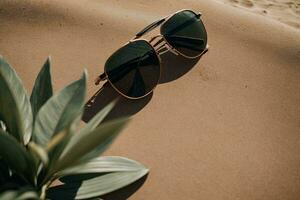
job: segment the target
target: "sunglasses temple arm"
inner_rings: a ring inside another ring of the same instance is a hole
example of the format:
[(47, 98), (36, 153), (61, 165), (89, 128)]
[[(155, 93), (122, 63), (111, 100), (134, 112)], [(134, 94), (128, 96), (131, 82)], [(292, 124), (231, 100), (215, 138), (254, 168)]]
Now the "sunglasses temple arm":
[(206, 47), (200, 55), (201, 56), (208, 52), (210, 46), (207, 44)]
[(98, 76), (95, 80), (95, 85), (97, 85), (102, 81), (107, 80), (107, 75), (104, 73), (102, 73), (102, 74)]
[(141, 37), (141, 36), (150, 31), (158, 26), (167, 19), (165, 18), (161, 18), (163, 19), (160, 19), (152, 23), (144, 28), (144, 29), (137, 33), (135, 38)]
[[(104, 83), (106, 84), (103, 84), (101, 88), (89, 99), (85, 105), (87, 107), (91, 107), (95, 102), (98, 96), (105, 88), (106, 87), (108, 86), (108, 82)], [(116, 101), (120, 100), (119, 99), (119, 97), (117, 97)]]

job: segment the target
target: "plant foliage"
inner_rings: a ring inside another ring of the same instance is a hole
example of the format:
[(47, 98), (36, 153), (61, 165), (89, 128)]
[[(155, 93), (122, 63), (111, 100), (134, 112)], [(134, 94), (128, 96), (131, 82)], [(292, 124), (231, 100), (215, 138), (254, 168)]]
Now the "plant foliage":
[[(101, 123), (105, 117), (115, 105), (115, 101), (111, 102), (82, 128), (78, 128), (84, 109), (87, 75), (85, 71), (80, 79), (70, 84), (54, 95), (53, 90), (50, 69), (50, 58), (46, 61), (38, 75), (31, 94), (30, 99), (21, 81), (13, 68), (0, 56), (0, 199), (14, 200), (37, 199), (53, 199), (58, 196), (71, 199), (86, 199), (100, 196), (129, 185), (147, 174), (149, 170), (140, 163), (126, 158), (109, 156), (99, 157), (110, 145), (124, 127), (128, 119), (124, 118)], [(52, 182), (59, 179), (63, 181), (61, 185), (52, 187)]]

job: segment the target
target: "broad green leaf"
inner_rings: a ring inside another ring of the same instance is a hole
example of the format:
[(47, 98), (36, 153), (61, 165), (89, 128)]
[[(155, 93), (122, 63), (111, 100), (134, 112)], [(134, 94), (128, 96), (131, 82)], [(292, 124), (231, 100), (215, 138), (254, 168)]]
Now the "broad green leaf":
[(114, 100), (107, 105), (99, 112), (87, 123), (85, 127), (82, 128), (79, 132), (80, 135), (84, 135), (93, 130), (102, 122), (109, 113), (115, 106), (117, 102), (117, 100)]
[[(47, 191), (48, 195), (47, 196), (51, 198), (52, 195), (63, 197), (67, 199), (71, 197), (75, 199), (84, 199), (96, 197), (109, 193), (124, 187), (136, 181), (148, 173), (148, 169), (140, 169), (142, 170), (132, 171), (115, 172), (103, 175), (93, 178), (85, 180), (74, 181), (66, 183), (64, 185), (51, 188)], [(77, 178), (75, 177), (79, 175), (79, 180), (82, 175), (78, 174), (71, 177)]]
[(28, 143), (31, 137), (32, 129), (32, 112), (28, 96), (27, 97), (26, 91), (20, 79), (13, 68), (11, 68), (9, 64), (2, 58), (0, 56), (0, 115), (0, 119), (4, 122), (9, 133), (13, 135), (19, 142), (26, 144)]
[(20, 194), (19, 194), (15, 200), (30, 200), (28, 199), (33, 200), (39, 200), (39, 197), (37, 193), (33, 191), (26, 191), (28, 192), (24, 192)]
[(113, 101), (107, 105), (98, 113), (82, 128), (79, 132), (75, 134), (71, 137), (69, 142), (64, 150), (62, 154), (63, 157), (67, 151), (68, 152), (71, 147), (75, 145), (73, 144), (78, 144), (78, 142), (92, 131), (99, 125), (113, 108), (115, 105), (117, 101), (115, 100)]
[(18, 195), (18, 192), (16, 191), (6, 191), (2, 193), (0, 193), (0, 199), (7, 200), (15, 200)]
[(28, 145), (28, 147), (30, 151), (38, 160), (39, 161), (40, 161), (45, 165), (47, 165), (49, 161), (49, 158), (47, 153), (45, 149), (41, 146), (33, 142), (29, 142)]
[(49, 163), (47, 167), (45, 168), (43, 173), (39, 174), (38, 180), (38, 184), (42, 184), (51, 180), (56, 172), (55, 166), (57, 162), (58, 159), (63, 151), (65, 147), (68, 143), (73, 134), (72, 134), (76, 125), (79, 123), (78, 117), (74, 122), (65, 129), (51, 138), (51, 139), (48, 143), (46, 149), (49, 153)]
[(138, 162), (127, 158), (115, 156), (105, 156), (103, 157), (98, 157), (89, 161), (89, 162), (73, 167), (69, 168), (58, 173), (58, 176), (62, 176), (78, 174), (99, 173), (123, 172), (135, 171), (147, 169), (142, 164)]
[(50, 138), (64, 129), (72, 123), (78, 116), (82, 111), (83, 106), (85, 97), (86, 87), (86, 71), (83, 75), (79, 80), (74, 82), (50, 98), (41, 108), (37, 114), (34, 127), (34, 139), (38, 144), (42, 145), (46, 145)]
[[(49, 159), (49, 164), (43, 169), (43, 173), (40, 173), (38, 177), (38, 185), (41, 185), (47, 182), (52, 180), (53, 176), (56, 172), (55, 170), (55, 166), (60, 155), (66, 145), (69, 141), (71, 136), (72, 136), (72, 128), (73, 124), (71, 124), (63, 130), (50, 139), (50, 140), (47, 144), (46, 150), (48, 151)], [(75, 120), (73, 123), (78, 123), (78, 120)]]
[(28, 181), (32, 183), (35, 171), (35, 164), (33, 159), (29, 153), (27, 153), (26, 149), (18, 143), (16, 139), (7, 134), (3, 133), (4, 132), (0, 130), (0, 156), (9, 167), (11, 170), (16, 171), (19, 175), (23, 175), (27, 180)]
[(47, 179), (51, 180), (52, 176), (56, 173), (56, 171), (55, 167), (58, 159), (65, 146), (66, 146), (70, 139), (71, 133), (71, 131), (69, 127), (68, 129), (67, 129), (56, 135), (51, 139), (50, 144), (52, 143), (56, 143), (53, 147), (49, 153), (50, 153), (50, 161), (45, 178), (45, 181), (49, 181)]
[(46, 149), (47, 152), (52, 152), (57, 146), (63, 142), (67, 136), (68, 136), (69, 132), (68, 129), (64, 130), (57, 134), (53, 137), (51, 139), (47, 144)]
[(10, 191), (6, 191), (0, 194), (0, 199), (3, 200), (34, 200), (38, 200), (39, 198), (37, 193), (31, 190), (23, 191), (16, 191), (12, 190)]
[(34, 119), (36, 115), (39, 110), (53, 94), (52, 84), (50, 68), (50, 57), (49, 57), (43, 66), (41, 70), (38, 75), (33, 88), (30, 99), (31, 105), (32, 107), (33, 117)]
[[(74, 135), (74, 133), (76, 129), (81, 121), (81, 119), (84, 109), (83, 111), (83, 106), (82, 108), (79, 112), (78, 117), (70, 124), (66, 127), (65, 128), (62, 132), (64, 132), (64, 135), (54, 148), (50, 151), (50, 154), (51, 162), (56, 162), (58, 158), (59, 158), (66, 147)], [(52, 142), (54, 138), (52, 138), (50, 142)]]
[(72, 165), (82, 157), (84, 156), (96, 148), (97, 150), (98, 148), (98, 153), (100, 154), (106, 150), (122, 129), (128, 120), (123, 118), (124, 119), (120, 119), (104, 123), (92, 131), (84, 137), (79, 141), (70, 147), (68, 151), (58, 159), (58, 162), (56, 167), (56, 171), (62, 170)]
[(2, 185), (7, 182), (10, 177), (9, 170), (9, 169), (7, 165), (3, 160), (4, 159), (0, 158), (0, 185)]
[(0, 129), (3, 129), (1, 130), (6, 131), (6, 126), (3, 121), (0, 120)]
[(136, 181), (146, 175), (149, 171), (148, 169), (144, 169), (142, 170), (127, 172), (118, 172), (106, 174), (102, 176), (94, 178), (89, 180), (83, 181), (76, 195), (75, 199), (83, 199), (95, 197), (103, 195), (114, 191), (124, 187)]

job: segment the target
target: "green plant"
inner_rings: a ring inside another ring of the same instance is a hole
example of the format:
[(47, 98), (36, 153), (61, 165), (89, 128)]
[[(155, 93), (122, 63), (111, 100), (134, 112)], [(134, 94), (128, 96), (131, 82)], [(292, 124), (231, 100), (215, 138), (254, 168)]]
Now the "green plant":
[[(80, 79), (72, 83), (57, 93), (53, 95), (49, 58), (45, 63), (38, 75), (32, 93), (29, 99), (20, 79), (13, 68), (0, 56), (0, 199), (51, 199), (57, 192), (70, 198), (79, 199), (93, 198), (113, 191), (123, 187), (139, 179), (148, 173), (148, 169), (138, 162), (120, 157), (99, 157), (108, 147), (124, 126), (129, 119), (119, 119), (108, 122), (101, 123), (105, 117), (114, 106), (116, 102), (111, 102), (82, 128), (78, 130), (84, 108), (87, 75), (85, 71)], [(59, 179), (63, 181), (65, 187), (59, 188), (51, 187), (52, 182)], [(82, 180), (82, 176), (93, 175)], [(72, 176), (72, 181), (64, 180)], [(75, 192), (69, 188), (77, 188)]]

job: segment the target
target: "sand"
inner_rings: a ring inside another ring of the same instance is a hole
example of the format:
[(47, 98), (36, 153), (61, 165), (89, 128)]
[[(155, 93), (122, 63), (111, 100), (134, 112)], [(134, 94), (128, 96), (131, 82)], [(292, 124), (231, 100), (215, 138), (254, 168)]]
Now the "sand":
[[(208, 31), (210, 50), (200, 60), (188, 61), (182, 58), (169, 55), (163, 56), (163, 68), (161, 81), (154, 93), (145, 99), (133, 101), (122, 99), (109, 118), (126, 115), (132, 115), (132, 121), (106, 154), (125, 156), (139, 161), (150, 167), (150, 173), (142, 187), (128, 199), (135, 200), (172, 199), (187, 200), (230, 200), (235, 199), (250, 200), (255, 199), (274, 200), (278, 199), (297, 200), (300, 194), (300, 32), (295, 28), (273, 19), (217, 2), (200, 0), (160, 1), (145, 1), (141, 0), (125, 1), (116, 0), (48, 1), (0, 0), (0, 52), (15, 68), (22, 79), (27, 89), (31, 91), (36, 76), (42, 64), (50, 53), (52, 58), (52, 72), (56, 91), (79, 77), (85, 67), (91, 76), (88, 82), (88, 99), (100, 88), (93, 85), (93, 78), (103, 71), (103, 65), (108, 56), (149, 23), (182, 8), (189, 8), (203, 13), (202, 17)], [(86, 114), (85, 119), (89, 118), (107, 102), (118, 95), (110, 88), (106, 88), (98, 97), (95, 105)], [(112, 198), (118, 200), (127, 198), (124, 196)]]
[(279, 21), (286, 24), (298, 29), (300, 29), (300, 1), (298, 0), (217, 0), (231, 5), (233, 5), (231, 6), (242, 8), (248, 11), (263, 15)]

